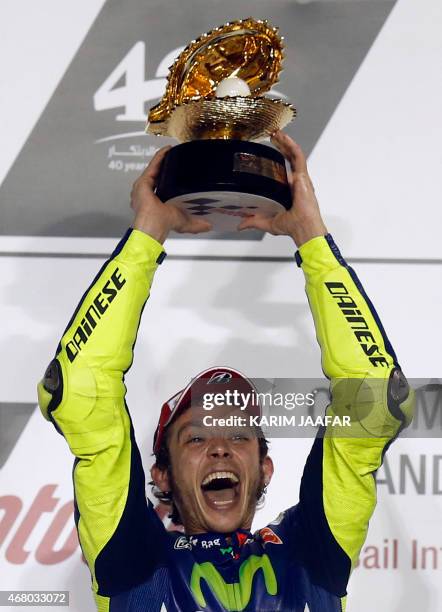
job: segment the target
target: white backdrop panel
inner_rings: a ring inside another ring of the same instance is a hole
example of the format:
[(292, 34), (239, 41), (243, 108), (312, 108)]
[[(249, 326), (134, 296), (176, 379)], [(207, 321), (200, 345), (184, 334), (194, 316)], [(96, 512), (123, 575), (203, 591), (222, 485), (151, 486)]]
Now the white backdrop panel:
[[(254, 376), (320, 376), (319, 353), (303, 286), (303, 275), (294, 264), (176, 261), (167, 259), (159, 269), (141, 324), (133, 367), (127, 378), (128, 398), (146, 468), (150, 466), (151, 438), (161, 403), (199, 370), (213, 364), (228, 364)], [(390, 461), (396, 494), (380, 485), (380, 501), (366, 545), (382, 548), (384, 539), (400, 541), (400, 562), (398, 568), (358, 569), (351, 582), (351, 609), (359, 612), (436, 610), (442, 595), (438, 579), (440, 568), (412, 569), (409, 563), (413, 538), (422, 546), (440, 546), (441, 498), (431, 491), (431, 458), (440, 451), (440, 440), (404, 440), (391, 449)], [(35, 560), (36, 550), (59, 508), (71, 499), (71, 458), (63, 440), (35, 411), (1, 473), (1, 493), (20, 497), (24, 506), (0, 550), (0, 572), (3, 588), (65, 588), (71, 590), (74, 612), (92, 610), (87, 573), (79, 559), (79, 550), (57, 565), (43, 565)], [(35, 384), (50, 359), (70, 314), (101, 263), (95, 260), (28, 258), (1, 258), (0, 275), (3, 280), (0, 317), (9, 323), (0, 329), (3, 380), (2, 401), (27, 402), (35, 401)], [(442, 307), (442, 289), (433, 281), (441, 269), (434, 265), (394, 265), (366, 264), (356, 266), (360, 277), (376, 305), (406, 373), (410, 376), (437, 376), (440, 362), (438, 351), (442, 333), (431, 318), (422, 314), (422, 295), (436, 312)], [(300, 476), (311, 441), (275, 440), (271, 447), (277, 470), (265, 508), (257, 515), (256, 526), (271, 520), (281, 509), (296, 502)], [(25, 547), (30, 553), (25, 563), (13, 564), (4, 557), (26, 512), (43, 486), (50, 484), (57, 485), (52, 495), (60, 499), (53, 511), (42, 514)], [(417, 466), (421, 455), (428, 457), (426, 495), (420, 495), (409, 482), (405, 494), (399, 494), (397, 461), (405, 452)], [(70, 522), (59, 537), (60, 547), (69, 534)]]

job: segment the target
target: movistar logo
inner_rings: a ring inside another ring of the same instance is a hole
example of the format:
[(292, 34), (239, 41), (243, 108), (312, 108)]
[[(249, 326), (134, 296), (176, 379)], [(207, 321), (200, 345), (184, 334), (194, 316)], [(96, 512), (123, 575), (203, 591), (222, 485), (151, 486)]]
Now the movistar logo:
[(261, 556), (252, 555), (242, 563), (239, 569), (239, 582), (235, 583), (226, 583), (221, 575), (211, 562), (205, 562), (201, 564), (195, 563), (193, 567), (190, 584), (192, 592), (199, 606), (205, 607), (206, 603), (201, 586), (201, 582), (203, 579), (215, 595), (222, 606), (229, 612), (240, 612), (246, 608), (250, 601), (251, 597), (254, 575), (261, 568), (264, 578), (265, 585), (268, 595), (277, 595), (277, 581), (272, 565), (268, 556), (265, 554)]

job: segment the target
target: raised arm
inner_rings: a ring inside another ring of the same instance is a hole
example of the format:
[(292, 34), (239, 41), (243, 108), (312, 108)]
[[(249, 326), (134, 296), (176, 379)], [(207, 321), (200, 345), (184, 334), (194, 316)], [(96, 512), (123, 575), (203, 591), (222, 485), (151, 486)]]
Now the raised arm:
[(393, 350), (376, 313), (355, 273), (345, 262), (323, 223), (302, 149), (281, 131), (274, 137), (274, 141), (292, 167), (294, 203), (292, 209), (271, 219), (260, 216), (251, 217), (241, 224), (241, 228), (256, 227), (276, 235), (290, 235), (298, 247), (296, 258), (306, 277), (306, 289), (322, 354), (323, 371), (331, 381), (332, 402), (326, 414), (350, 417), (350, 426), (330, 427), (319, 432), (307, 461), (301, 484), (300, 503), (292, 510), (294, 530), (293, 542), (295, 554), (308, 571), (313, 582), (340, 597), (345, 598), (348, 579), (367, 534), (368, 524), (376, 503), (374, 473), (382, 463), (383, 456), (390, 443), (412, 419), (412, 397)]
[(73, 474), (75, 497), (75, 517), (81, 546), (92, 575), (92, 584), (100, 610), (107, 610), (107, 598), (144, 581), (162, 559), (164, 531), (161, 522), (146, 499), (144, 473), (125, 399), (124, 375), (131, 366), (139, 322), (155, 272), (165, 255), (162, 244), (170, 229), (199, 232), (208, 229), (199, 219), (196, 224), (178, 211), (167, 207), (155, 197), (153, 190), (165, 149), (159, 152), (135, 184), (132, 194), (132, 207), (135, 213), (133, 228), (128, 230), (110, 258), (103, 266), (80, 302), (63, 335), (55, 356), (38, 387), (39, 402), (43, 414), (65, 438), (75, 458)]
[(144, 233), (130, 229), (92, 283), (76, 310), (60, 342), (55, 359), (50, 364), (38, 388), (39, 402), (43, 414), (66, 439), (75, 459), (73, 474), (75, 497), (75, 516), (80, 543), (92, 575), (94, 592), (105, 596), (129, 586), (132, 580), (141, 581), (139, 558), (144, 558), (147, 568), (159, 549), (153, 540), (158, 537), (160, 524), (153, 511), (148, 512), (144, 488), (144, 475), (130, 417), (125, 404), (124, 374), (130, 367), (141, 313), (148, 296), (154, 273), (164, 254), (162, 246)]
[(368, 523), (376, 505), (375, 472), (381, 465), (385, 451), (403, 427), (410, 423), (412, 412), (412, 397), (393, 350), (374, 309), (353, 270), (347, 266), (330, 235), (312, 239), (299, 248), (297, 259), (306, 276), (306, 289), (322, 354), (323, 371), (331, 381), (332, 402), (327, 411), (329, 416), (350, 417), (350, 425), (332, 426), (319, 432), (307, 461), (302, 479), (298, 512), (299, 529), (297, 545), (314, 581), (339, 596), (344, 597), (349, 576), (367, 535)]

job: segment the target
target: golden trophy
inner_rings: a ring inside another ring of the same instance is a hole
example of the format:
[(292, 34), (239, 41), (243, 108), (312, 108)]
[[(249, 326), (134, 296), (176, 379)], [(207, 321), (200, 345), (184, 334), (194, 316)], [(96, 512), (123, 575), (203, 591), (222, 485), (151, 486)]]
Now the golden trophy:
[(278, 81), (283, 59), (283, 42), (276, 29), (266, 21), (250, 18), (228, 23), (205, 34), (193, 41), (183, 50), (170, 69), (165, 93), (160, 103), (150, 109), (146, 131), (153, 134), (175, 138), (182, 143), (169, 150), (162, 167), (156, 193), (162, 201), (174, 203), (194, 215), (203, 216), (212, 223), (215, 231), (230, 231), (236, 229), (241, 217), (261, 211), (270, 216), (291, 207), (292, 200), (283, 156), (276, 149), (255, 141), (266, 138), (289, 123), (296, 114), (295, 107), (281, 100), (264, 96)]

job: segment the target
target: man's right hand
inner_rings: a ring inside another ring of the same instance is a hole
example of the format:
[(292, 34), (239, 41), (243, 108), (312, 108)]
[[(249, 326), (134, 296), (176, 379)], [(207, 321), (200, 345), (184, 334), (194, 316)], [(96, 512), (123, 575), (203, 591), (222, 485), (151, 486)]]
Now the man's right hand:
[(154, 193), (163, 159), (171, 147), (167, 146), (159, 150), (154, 156), (141, 175), (134, 183), (131, 194), (131, 208), (136, 212), (132, 227), (148, 234), (162, 244), (171, 230), (181, 233), (187, 233), (196, 234), (206, 232), (212, 229), (211, 224), (188, 213), (171, 204), (164, 204)]

